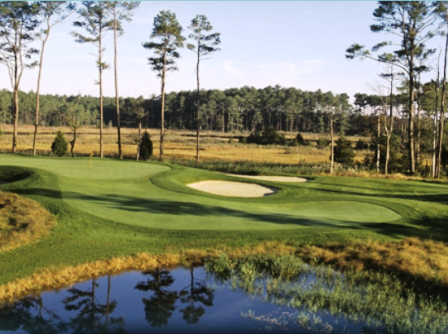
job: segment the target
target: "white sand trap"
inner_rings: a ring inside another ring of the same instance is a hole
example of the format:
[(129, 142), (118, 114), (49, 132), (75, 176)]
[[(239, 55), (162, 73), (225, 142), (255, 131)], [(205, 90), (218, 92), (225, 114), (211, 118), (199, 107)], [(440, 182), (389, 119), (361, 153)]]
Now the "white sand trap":
[(230, 176), (246, 178), (260, 180), (268, 181), (285, 182), (307, 182), (307, 179), (303, 178), (296, 177), (278, 176), (252, 176), (235, 174), (223, 173), (226, 175)]
[(189, 187), (198, 190), (217, 195), (235, 197), (261, 197), (271, 195), (277, 192), (279, 190), (277, 188), (261, 186), (262, 185), (238, 182), (224, 181), (204, 181), (188, 184), (186, 185)]

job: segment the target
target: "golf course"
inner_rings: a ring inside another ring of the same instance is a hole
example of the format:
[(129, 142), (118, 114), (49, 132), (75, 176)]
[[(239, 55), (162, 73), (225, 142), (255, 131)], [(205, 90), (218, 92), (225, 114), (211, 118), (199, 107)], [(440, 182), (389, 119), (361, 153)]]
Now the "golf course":
[[(279, 182), (238, 177), (165, 163), (123, 161), (108, 159), (34, 157), (15, 155), (2, 155), (0, 162), (0, 180), (4, 182), (0, 187), (3, 192), (10, 192), (37, 201), (55, 217), (56, 225), (42, 238), (5, 252), (0, 252), (0, 284), (27, 277), (44, 270), (60, 270), (70, 266), (145, 253), (157, 255), (167, 253), (174, 254), (192, 250), (204, 251), (229, 250), (269, 243), (279, 243), (297, 248), (307, 245), (323, 245), (329, 242), (347, 243), (351, 240), (399, 241), (409, 236), (446, 242), (448, 235), (445, 225), (447, 216), (448, 188), (447, 184), (416, 181), (318, 176), (308, 177), (306, 182)], [(208, 180), (237, 182), (274, 188), (276, 192), (268, 196), (248, 198), (221, 196), (190, 188), (189, 184)]]

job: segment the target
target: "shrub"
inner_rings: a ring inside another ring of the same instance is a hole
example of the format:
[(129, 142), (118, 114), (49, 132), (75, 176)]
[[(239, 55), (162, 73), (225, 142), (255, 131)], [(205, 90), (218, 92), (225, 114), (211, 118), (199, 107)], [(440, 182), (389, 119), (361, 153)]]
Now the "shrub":
[(64, 135), (62, 131), (58, 131), (56, 136), (51, 146), (52, 153), (57, 156), (60, 157), (66, 154), (67, 152), (68, 144), (64, 137)]
[(351, 143), (350, 141), (341, 136), (336, 142), (336, 146), (334, 148), (334, 161), (338, 163), (347, 164), (349, 164), (354, 163), (353, 162), (355, 155), (352, 148)]
[(303, 137), (300, 133), (298, 133), (295, 139), (296, 142), (300, 145), (305, 145), (305, 141)]
[(264, 130), (261, 135), (258, 131), (250, 134), (247, 138), (246, 141), (248, 143), (252, 143), (262, 145), (281, 145), (283, 146), (287, 144), (287, 141), (284, 134), (280, 135), (278, 134), (276, 130), (272, 129)]
[(148, 160), (151, 155), (152, 155), (153, 149), (153, 144), (150, 138), (149, 132), (145, 131), (141, 139), (139, 151), (140, 158), (143, 160)]
[(329, 143), (329, 141), (325, 138), (319, 138), (317, 141), (317, 147), (318, 149), (322, 149), (326, 147), (328, 147)]
[(359, 139), (356, 143), (355, 149), (358, 150), (364, 150), (369, 148), (369, 146), (367, 142), (361, 139)]

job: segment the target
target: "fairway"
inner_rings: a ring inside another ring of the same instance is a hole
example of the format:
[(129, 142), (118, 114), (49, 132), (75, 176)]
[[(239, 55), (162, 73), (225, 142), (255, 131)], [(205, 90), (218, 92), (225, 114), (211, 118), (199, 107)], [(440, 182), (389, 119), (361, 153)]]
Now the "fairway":
[[(310, 189), (308, 184), (285, 185), (279, 182), (269, 182), (269, 186), (275, 186), (280, 189), (278, 193), (268, 197), (252, 199), (228, 198), (190, 189), (185, 185), (191, 181), (214, 179), (231, 179), (231, 176), (187, 168), (171, 168), (162, 164), (124, 161), (94, 159), (91, 169), (88, 159), (33, 158), (29, 157), (2, 156), (1, 165), (12, 165), (42, 169), (55, 174), (58, 178), (63, 200), (71, 206), (85, 212), (114, 222), (160, 229), (203, 230), (236, 230), (293, 229), (314, 226), (326, 226), (337, 225), (346, 226), (366, 223), (389, 222), (401, 219), (400, 214), (384, 205), (366, 200), (357, 201), (355, 197), (343, 198), (334, 197), (330, 199), (322, 198), (321, 191)], [(320, 183), (316, 180), (309, 183)], [(239, 176), (238, 183), (243, 180)], [(252, 183), (254, 179), (246, 181)]]

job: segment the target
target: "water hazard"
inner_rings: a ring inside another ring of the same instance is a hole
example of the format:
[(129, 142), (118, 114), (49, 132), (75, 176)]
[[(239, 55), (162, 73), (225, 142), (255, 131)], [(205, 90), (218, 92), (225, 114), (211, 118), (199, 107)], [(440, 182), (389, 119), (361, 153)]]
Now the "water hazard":
[[(441, 303), (429, 310), (410, 295), (405, 296), (399, 291), (398, 301), (386, 288), (383, 292), (372, 290), (375, 286), (346, 281), (346, 277), (327, 269), (313, 269), (301, 270), (301, 274), (290, 280), (257, 271), (254, 266), (242, 265), (229, 271), (225, 268), (212, 273), (202, 268), (180, 268), (172, 270), (159, 269), (147, 272), (130, 272), (115, 276), (106, 276), (90, 280), (60, 291), (42, 293), (0, 308), (0, 333), (186, 333), (282, 333), (286, 332), (303, 333), (447, 333), (447, 317), (440, 309)], [(215, 263), (213, 268), (217, 269), (220, 265)]]

